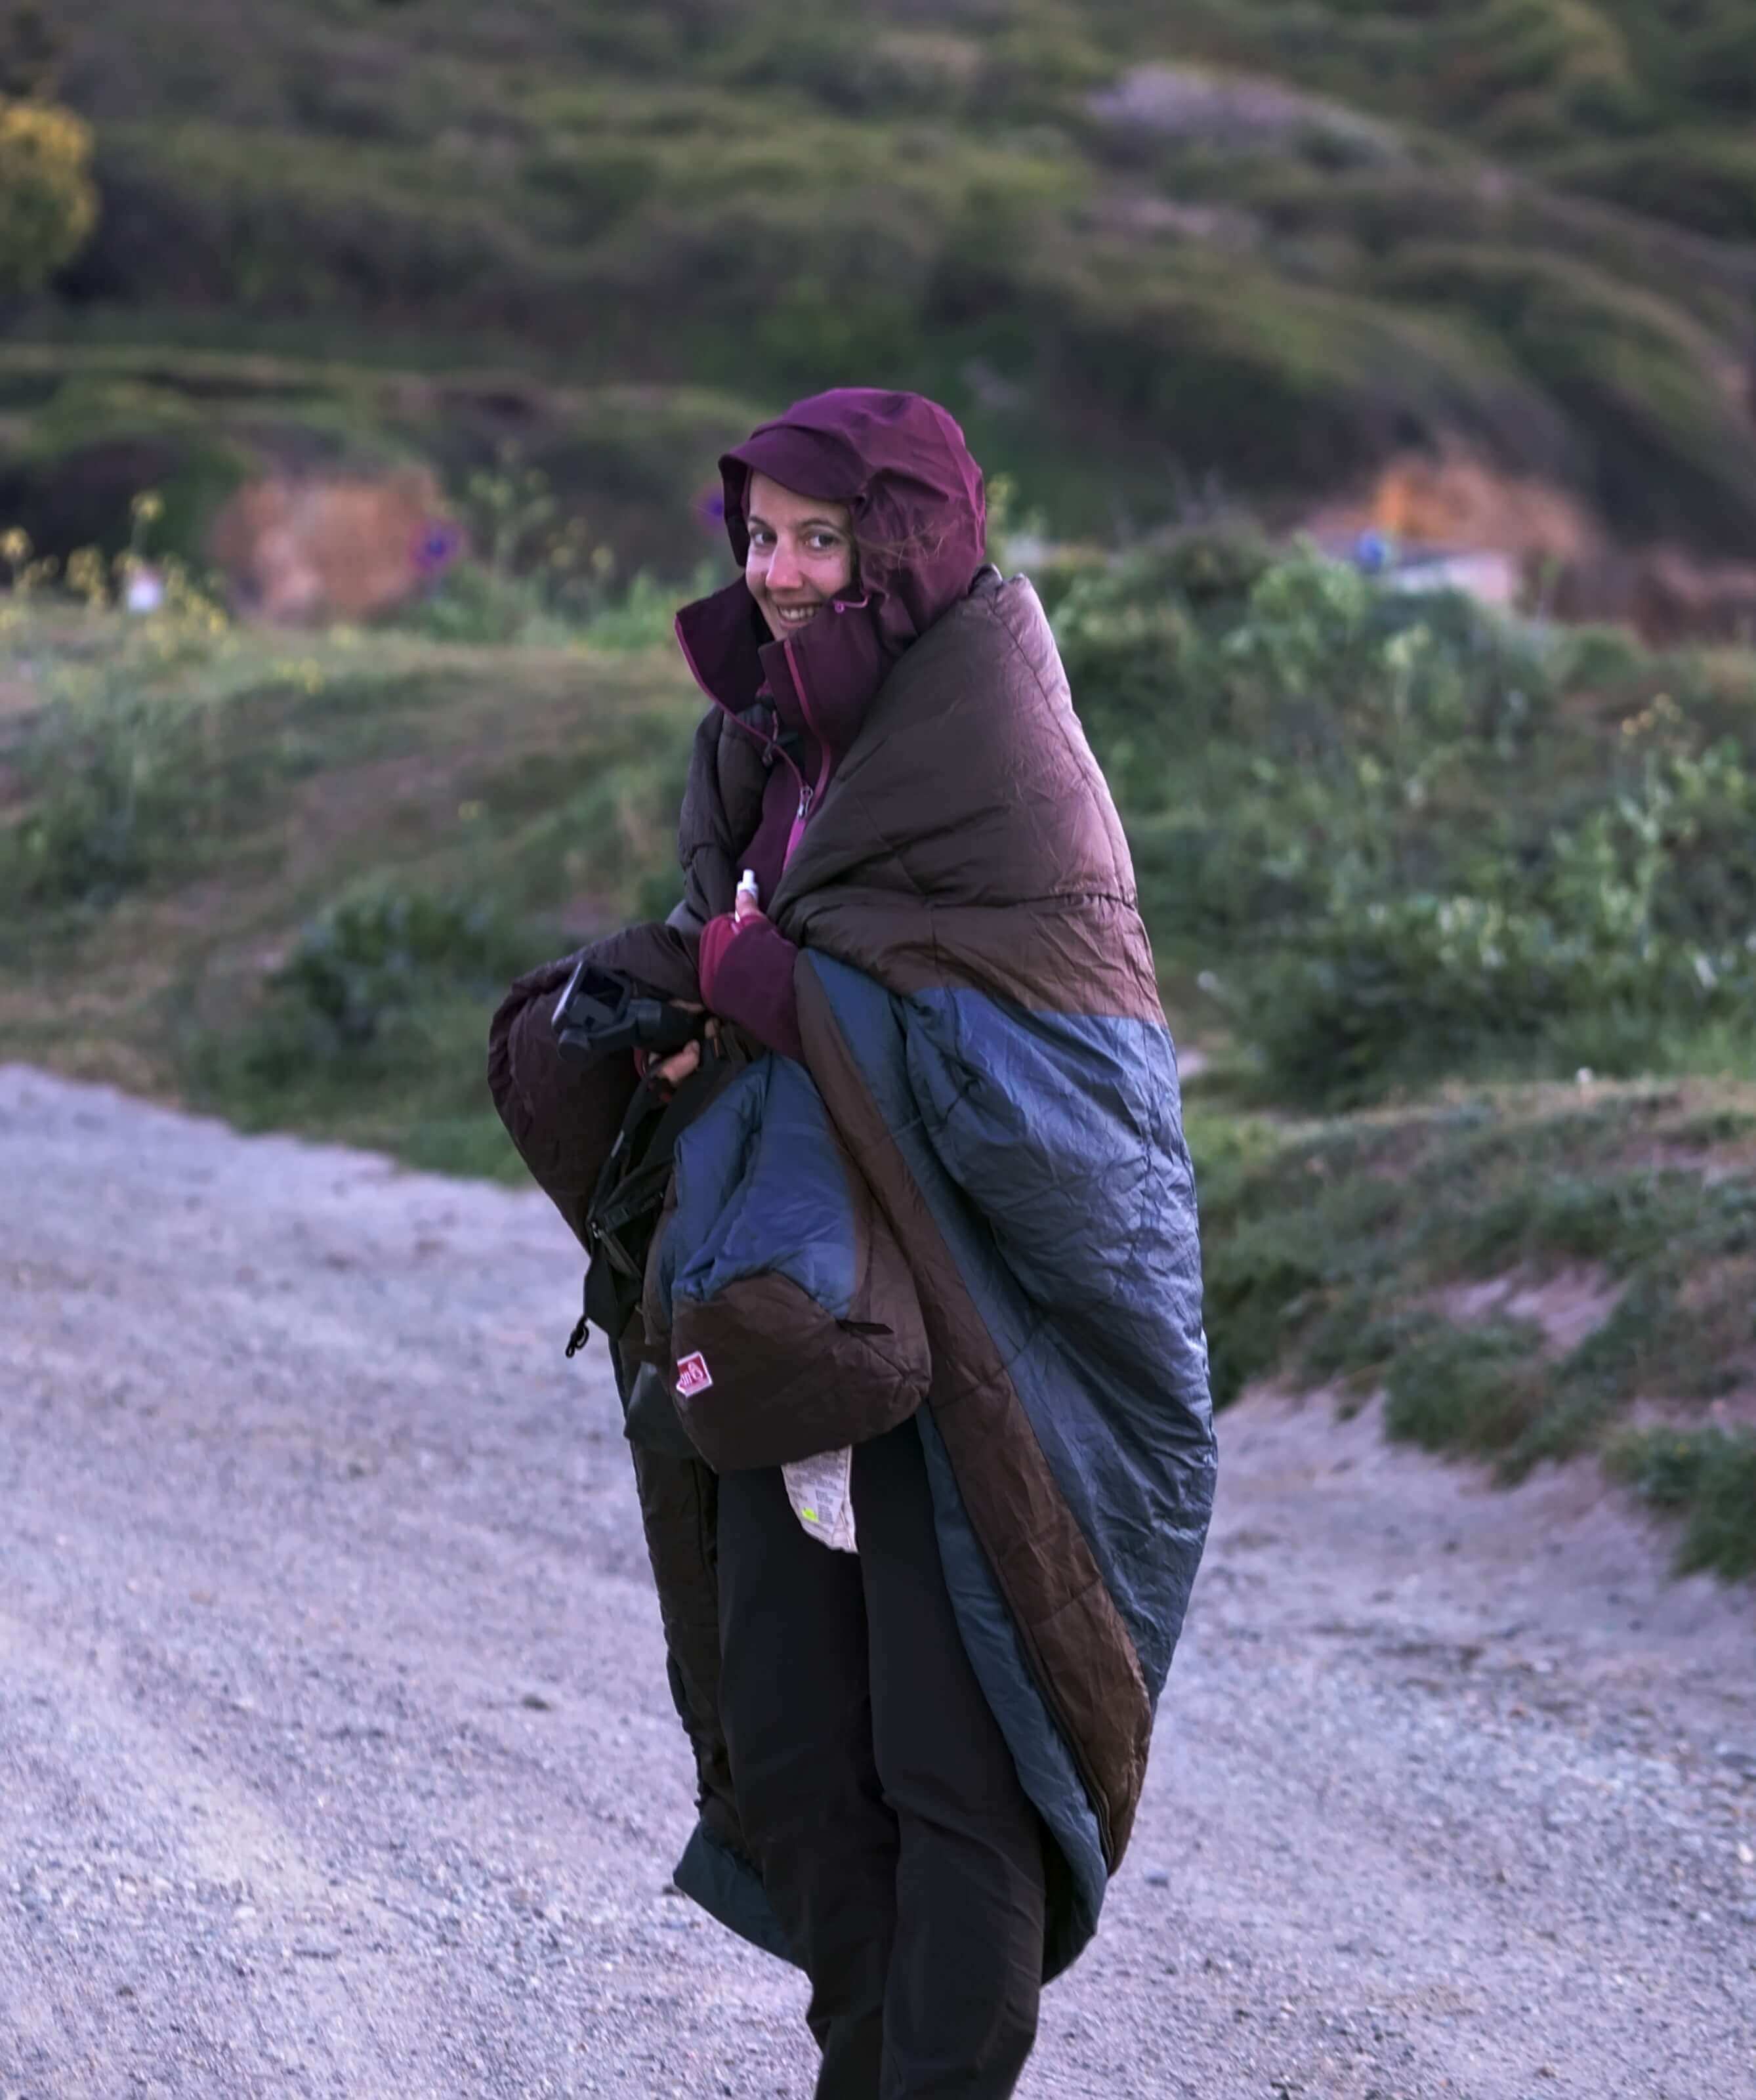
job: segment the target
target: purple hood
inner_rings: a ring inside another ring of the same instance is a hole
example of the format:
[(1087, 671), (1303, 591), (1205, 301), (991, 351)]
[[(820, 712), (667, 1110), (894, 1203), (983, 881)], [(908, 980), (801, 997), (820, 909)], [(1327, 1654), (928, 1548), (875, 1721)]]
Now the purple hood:
[(918, 394), (849, 387), (802, 399), (721, 458), (727, 534), (740, 568), (748, 551), (745, 492), (756, 471), (801, 494), (848, 505), (859, 554), (858, 596), (836, 601), (794, 637), (773, 641), (742, 577), (677, 614), (677, 638), (703, 689), (736, 714), (768, 690), (783, 720), (803, 718), (835, 759), (852, 743), (868, 704), (896, 659), (968, 592), (985, 558), (986, 515), (982, 477), (952, 416)]

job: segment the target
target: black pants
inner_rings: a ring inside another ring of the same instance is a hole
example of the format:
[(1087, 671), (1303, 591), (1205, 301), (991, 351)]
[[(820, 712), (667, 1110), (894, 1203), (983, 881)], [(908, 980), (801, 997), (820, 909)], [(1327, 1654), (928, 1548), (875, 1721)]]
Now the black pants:
[(853, 1479), (858, 1555), (832, 1551), (803, 1532), (787, 1500), (779, 1470), (725, 1474), (719, 1481), (718, 1552), (722, 1651), (721, 1709), (739, 1806), (772, 1904), (812, 1982), (808, 2021), (823, 2052), (818, 2100), (995, 2100), (1011, 2093), (1035, 2039), (1043, 1951), (1044, 1886), (1042, 1827), (967, 1659), (943, 1578), (919, 1431), (911, 1421), (856, 1450)]

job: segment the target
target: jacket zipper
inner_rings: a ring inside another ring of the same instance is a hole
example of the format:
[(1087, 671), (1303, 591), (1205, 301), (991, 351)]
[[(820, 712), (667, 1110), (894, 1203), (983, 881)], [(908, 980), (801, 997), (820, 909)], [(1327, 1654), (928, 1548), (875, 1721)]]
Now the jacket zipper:
[(800, 789), (801, 809), (807, 805), (814, 793), (796, 761), (773, 735), (765, 736), (743, 720), (707, 685), (680, 630), (677, 630), (677, 644), (699, 689), (714, 706), (719, 708), (733, 726), (757, 742), (766, 753), (780, 757), (793, 774)]
[(790, 638), (782, 638), (783, 651), (807, 726), (818, 743), (822, 761), (815, 786), (807, 781), (801, 769), (774, 736), (765, 737), (743, 721), (707, 685), (679, 629), (676, 630), (679, 647), (699, 689), (735, 726), (758, 742), (766, 752), (778, 754), (792, 771), (799, 788), (799, 803), (783, 857), (783, 869), (792, 858), (814, 805), (827, 786), (832, 766), (829, 748), (817, 724)]
[(814, 805), (828, 782), (832, 763), (828, 745), (814, 717), (807, 687), (799, 668), (791, 638), (783, 638), (783, 651), (805, 720), (819, 748), (820, 762), (818, 779), (814, 788), (799, 772), (801, 792), (797, 811), (783, 856), (783, 868), (788, 865), (800, 843)]

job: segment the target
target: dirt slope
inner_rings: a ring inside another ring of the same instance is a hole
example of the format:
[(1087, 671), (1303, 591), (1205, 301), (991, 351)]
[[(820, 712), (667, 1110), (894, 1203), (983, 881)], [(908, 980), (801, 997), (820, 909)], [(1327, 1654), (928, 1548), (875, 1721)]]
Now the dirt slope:
[[(537, 1198), (401, 1173), (373, 1157), (228, 1131), (14, 1066), (0, 1085), (0, 2092), (47, 2100), (115, 2095), (805, 2094), (810, 2075), (796, 1977), (732, 1941), (665, 1890), (689, 1800), (613, 1399), (601, 1366), (562, 1361), (576, 1277), (570, 1242)], [(1093, 1952), (1048, 1997), (1029, 2095), (1136, 2096), (1739, 2100), (1756, 2064), (1756, 1702), (1750, 1599), (1667, 1582), (1653, 1544), (1581, 1473), (1502, 1497), (1379, 1445), (1373, 1424), (1261, 1397), (1227, 1416), (1220, 1520), (1168, 1695), (1140, 1829)]]

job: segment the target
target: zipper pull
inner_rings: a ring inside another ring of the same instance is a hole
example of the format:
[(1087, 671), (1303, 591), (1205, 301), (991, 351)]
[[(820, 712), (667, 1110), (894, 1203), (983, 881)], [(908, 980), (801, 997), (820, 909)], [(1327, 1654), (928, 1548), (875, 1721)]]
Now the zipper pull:
[(808, 816), (814, 798), (814, 791), (810, 784), (801, 780), (800, 798), (795, 822), (801, 824)]
[[(572, 1330), (567, 1344), (565, 1352), (567, 1359), (570, 1361), (585, 1344), (588, 1336), (589, 1326), (588, 1314), (583, 1310)], [(585, 1294), (585, 1288), (582, 1284), (582, 1300)]]

